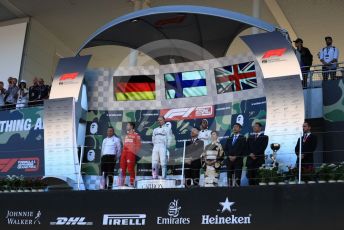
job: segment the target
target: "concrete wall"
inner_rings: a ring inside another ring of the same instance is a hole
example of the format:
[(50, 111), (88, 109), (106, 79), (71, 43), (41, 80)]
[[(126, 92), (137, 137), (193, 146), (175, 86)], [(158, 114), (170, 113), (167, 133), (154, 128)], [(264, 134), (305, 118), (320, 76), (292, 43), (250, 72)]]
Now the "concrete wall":
[(50, 84), (52, 76), (55, 70), (59, 57), (65, 57), (72, 56), (73, 52), (49, 31), (33, 18), (30, 19), (29, 27), (26, 40), (26, 47), (24, 51), (24, 60), (22, 68), (22, 79), (27, 80), (29, 86), (32, 84), (32, 79), (35, 77), (43, 78), (47, 84)]
[[(71, 8), (73, 12), (71, 10), (61, 11), (61, 13), (66, 13), (65, 18), (57, 18), (53, 11), (50, 16), (43, 17), (49, 13), (40, 10), (33, 11), (40, 17), (41, 23), (45, 24), (44, 18), (50, 20), (50, 25), (45, 28), (33, 18), (30, 31), (23, 75), (25, 79), (30, 80), (36, 75), (49, 79), (54, 70), (57, 59), (56, 52), (63, 56), (71, 56), (73, 51), (75, 51), (89, 35), (95, 31), (97, 26), (103, 25), (107, 22), (128, 12), (132, 6), (128, 2), (118, 1), (115, 7), (104, 7), (99, 11), (93, 15), (94, 19), (89, 18), (90, 12), (94, 12), (94, 9), (97, 5), (88, 1), (83, 4), (77, 4)], [(344, 31), (341, 26), (341, 21), (344, 10), (344, 0), (302, 0), (276, 0), (290, 24), (298, 36), (304, 39), (304, 45), (310, 49), (314, 56), (314, 64), (320, 63), (316, 55), (320, 48), (324, 47), (324, 36), (329, 35), (333, 36), (334, 40), (334, 45), (343, 52), (344, 48)], [(109, 67), (128, 66), (127, 56), (129, 55), (130, 49), (124, 47), (110, 46), (100, 47), (85, 50), (84, 54), (92, 54), (93, 56), (89, 65), (91, 68), (104, 67)], [(178, 5), (182, 4), (207, 6), (220, 8), (242, 13), (248, 15), (252, 15), (253, 0), (151, 0), (152, 7), (166, 5)], [(228, 51), (227, 55), (235, 55), (239, 53), (246, 53), (250, 51), (238, 36), (234, 41)], [(264, 0), (260, 0), (260, 18), (270, 23), (277, 25), (277, 22), (266, 5)], [(157, 63), (141, 53), (138, 57), (138, 65), (153, 65)], [(242, 35), (251, 33), (251, 28), (241, 33)], [(78, 17), (79, 21), (75, 19), (75, 11), (79, 11)], [(77, 27), (77, 26), (89, 28), (89, 30)], [(67, 21), (74, 22), (68, 25)], [(340, 61), (344, 59), (340, 55)], [(82, 15), (80, 12), (84, 12), (84, 17)]]

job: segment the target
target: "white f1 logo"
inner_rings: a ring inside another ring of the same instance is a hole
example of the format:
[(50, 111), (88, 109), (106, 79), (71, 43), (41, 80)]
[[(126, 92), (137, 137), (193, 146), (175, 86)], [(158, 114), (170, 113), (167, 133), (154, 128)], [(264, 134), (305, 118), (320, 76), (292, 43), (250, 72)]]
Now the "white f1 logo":
[(180, 116), (184, 117), (188, 117), (195, 109), (195, 107), (190, 107), (192, 108), (187, 108), (173, 109), (169, 110), (164, 116), (165, 118), (170, 119), (174, 117)]

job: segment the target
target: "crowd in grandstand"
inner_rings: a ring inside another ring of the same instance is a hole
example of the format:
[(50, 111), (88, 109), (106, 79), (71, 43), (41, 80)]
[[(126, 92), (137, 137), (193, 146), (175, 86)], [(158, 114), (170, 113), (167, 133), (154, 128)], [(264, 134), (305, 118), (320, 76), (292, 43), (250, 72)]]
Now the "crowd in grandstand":
[(29, 105), (37, 105), (42, 104), (44, 99), (49, 99), (50, 86), (45, 84), (43, 78), (33, 78), (33, 85), (28, 88), (26, 80), (21, 80), (19, 84), (17, 78), (9, 77), (7, 81), (8, 81), (8, 85), (7, 90), (4, 86), (4, 82), (0, 81), (0, 109), (9, 109), (26, 107)]

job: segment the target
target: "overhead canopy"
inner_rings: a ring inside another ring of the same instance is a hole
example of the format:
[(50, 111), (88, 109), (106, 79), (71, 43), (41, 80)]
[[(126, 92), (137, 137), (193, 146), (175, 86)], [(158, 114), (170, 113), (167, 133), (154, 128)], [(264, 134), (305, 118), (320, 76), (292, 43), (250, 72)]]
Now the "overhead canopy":
[[(276, 27), (259, 19), (251, 17), (238, 13), (222, 9), (206, 7), (182, 5), (183, 6), (167, 6), (145, 9), (128, 14), (115, 19), (102, 27), (89, 37), (79, 49), (78, 54), (85, 48), (107, 45), (118, 45), (140, 50), (153, 58), (160, 64), (169, 64), (172, 58), (174, 62), (196, 61), (204, 59), (207, 52), (214, 57), (224, 57), (231, 43), (238, 34), (249, 27), (256, 27), (265, 31), (270, 32), (275, 31)], [(185, 50), (185, 45), (175, 44), (177, 43), (171, 39), (189, 42), (197, 46), (192, 46), (192, 52), (199, 54), (191, 57), (184, 52), (191, 52)], [(164, 42), (161, 48), (169, 51), (157, 54), (157, 50), (150, 47), (146, 48), (148, 44), (163, 40)]]

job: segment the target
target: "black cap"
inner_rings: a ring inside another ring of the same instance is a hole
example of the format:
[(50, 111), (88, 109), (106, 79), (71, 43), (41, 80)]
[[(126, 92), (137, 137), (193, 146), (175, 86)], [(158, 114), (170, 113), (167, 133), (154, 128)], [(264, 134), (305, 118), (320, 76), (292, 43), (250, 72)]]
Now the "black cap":
[(326, 36), (325, 39), (325, 41), (328, 39), (332, 40), (332, 37), (330, 36)]
[(298, 43), (299, 42), (303, 43), (303, 40), (301, 38), (298, 38), (292, 42)]

